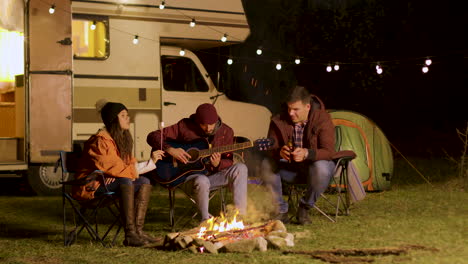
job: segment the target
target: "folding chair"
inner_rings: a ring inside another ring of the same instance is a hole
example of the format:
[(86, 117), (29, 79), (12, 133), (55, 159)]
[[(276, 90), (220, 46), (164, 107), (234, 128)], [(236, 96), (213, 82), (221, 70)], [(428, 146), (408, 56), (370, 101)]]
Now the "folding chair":
[[(69, 246), (73, 244), (81, 232), (86, 229), (92, 239), (99, 242), (105, 247), (112, 247), (122, 227), (118, 202), (118, 198), (114, 192), (107, 191), (101, 195), (97, 196), (93, 199), (85, 201), (76, 200), (71, 193), (72, 186), (84, 186), (92, 182), (97, 181), (104, 183), (104, 175), (102, 171), (97, 170), (83, 178), (72, 180), (66, 180), (68, 175), (77, 172), (79, 158), (79, 154), (75, 152), (70, 152), (60, 151), (60, 156), (55, 168), (61, 167), (62, 171), (62, 195), (63, 217), (63, 232), (64, 246)], [(103, 235), (100, 235), (98, 214), (103, 208), (107, 208), (113, 218), (112, 222), (108, 226)], [(67, 230), (67, 201), (72, 210), (73, 227)], [(109, 243), (106, 243), (106, 239), (114, 227), (116, 228), (115, 232)]]
[[(351, 201), (349, 193), (348, 182), (348, 170), (350, 162), (357, 156), (352, 150), (340, 150), (341, 146), (341, 131), (339, 126), (335, 126), (336, 143), (335, 147), (337, 151), (333, 159), (335, 166), (327, 193), (332, 193), (337, 196), (333, 202), (330, 195), (321, 194), (321, 200), (325, 201), (323, 204), (333, 210), (333, 214), (327, 212), (316, 204), (315, 203), (313, 208), (332, 222), (336, 222), (338, 218), (338, 215), (349, 215), (349, 209), (351, 205)], [(299, 202), (306, 190), (307, 186), (304, 184), (299, 184), (283, 182), (286, 188), (286, 192), (288, 193), (288, 202), (294, 214), (297, 213)]]
[[(193, 210), (187, 210), (176, 219), (175, 214), (176, 191), (179, 190), (184, 194), (184, 196), (190, 200), (192, 205), (191, 209), (195, 209), (194, 212), (185, 224), (181, 225), (181, 228), (183, 228), (193, 219), (198, 215), (198, 210), (196, 206), (196, 201), (187, 190), (183, 188), (184, 182), (173, 185), (169, 183), (160, 182), (156, 179), (159, 177), (153, 177), (158, 184), (164, 188), (168, 190), (169, 206), (169, 218), (171, 230), (175, 231), (177, 225), (187, 217)], [(209, 200), (211, 201), (218, 193), (220, 196), (220, 203), (221, 209), (224, 213), (226, 210), (225, 199), (225, 187), (210, 191)]]

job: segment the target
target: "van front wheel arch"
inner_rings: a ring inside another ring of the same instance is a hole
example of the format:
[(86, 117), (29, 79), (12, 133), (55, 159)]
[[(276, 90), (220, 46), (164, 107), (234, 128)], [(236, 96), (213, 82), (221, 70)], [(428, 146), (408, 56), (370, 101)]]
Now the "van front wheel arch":
[[(31, 187), (38, 195), (43, 196), (56, 196), (61, 194), (61, 189), (62, 185), (60, 183), (62, 180), (62, 172), (60, 166), (55, 172), (54, 164), (38, 164), (29, 166), (28, 175), (28, 182)], [(68, 176), (67, 174), (65, 180), (67, 180)]]

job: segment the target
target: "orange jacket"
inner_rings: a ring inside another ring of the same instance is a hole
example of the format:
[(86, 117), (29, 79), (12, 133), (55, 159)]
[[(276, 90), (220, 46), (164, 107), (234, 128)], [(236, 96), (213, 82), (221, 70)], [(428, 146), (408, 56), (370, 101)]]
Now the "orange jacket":
[[(136, 166), (135, 168), (136, 160), (133, 156), (128, 162), (123, 161), (120, 157), (118, 149), (114, 141), (110, 135), (105, 129), (100, 129), (98, 133), (92, 136), (85, 142), (83, 154), (80, 161), (80, 166), (81, 170), (74, 176), (77, 179), (85, 177), (94, 171), (99, 170), (103, 171), (106, 176), (115, 177), (121, 177), (135, 179), (138, 177)], [(78, 200), (86, 200), (94, 198), (94, 193), (102, 182), (100, 181), (95, 181), (86, 186), (78, 186), (73, 188), (72, 191), (73, 197)]]

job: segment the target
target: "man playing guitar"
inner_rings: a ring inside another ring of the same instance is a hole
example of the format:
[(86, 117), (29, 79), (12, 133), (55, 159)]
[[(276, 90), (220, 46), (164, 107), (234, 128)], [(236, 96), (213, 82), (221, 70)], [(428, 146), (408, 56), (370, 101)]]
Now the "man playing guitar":
[[(183, 143), (190, 143), (196, 141), (205, 141), (210, 148), (212, 148), (234, 144), (234, 130), (222, 122), (215, 108), (212, 104), (205, 103), (198, 106), (195, 113), (188, 118), (184, 118), (174, 125), (164, 128), (161, 137), (161, 130), (157, 130), (150, 133), (147, 137), (147, 143), (154, 149), (162, 149), (180, 164), (185, 164), (189, 165), (194, 158), (189, 153), (186, 148), (180, 147), (172, 142)], [(193, 191), (194, 197), (201, 215), (202, 222), (210, 217), (209, 210), (209, 196), (210, 190), (218, 189), (225, 186), (229, 186), (232, 188), (234, 203), (241, 215), (246, 214), (247, 200), (247, 181), (248, 173), (247, 166), (241, 162), (233, 164), (233, 157), (232, 152), (222, 153), (214, 152), (206, 160), (202, 160), (203, 164), (203, 170), (188, 170), (181, 179), (185, 179), (185, 185)], [(155, 177), (168, 177), (163, 175), (158, 175)]]

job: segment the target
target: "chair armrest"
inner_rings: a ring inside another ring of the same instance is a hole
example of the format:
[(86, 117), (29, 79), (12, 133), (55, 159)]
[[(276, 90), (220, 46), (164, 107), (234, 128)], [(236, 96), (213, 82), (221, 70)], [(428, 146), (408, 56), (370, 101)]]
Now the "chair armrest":
[[(93, 171), (95, 172), (89, 174), (85, 177), (79, 179), (75, 179), (67, 181), (61, 181), (60, 183), (64, 185), (81, 186), (83, 186), (93, 181), (97, 180), (98, 175), (101, 175), (97, 173), (94, 173), (97, 171)], [(99, 172), (101, 172), (100, 170)]]
[(341, 162), (348, 162), (352, 160), (357, 157), (356, 153), (354, 151), (350, 150), (343, 150), (335, 153), (332, 158), (334, 160), (338, 163)]

